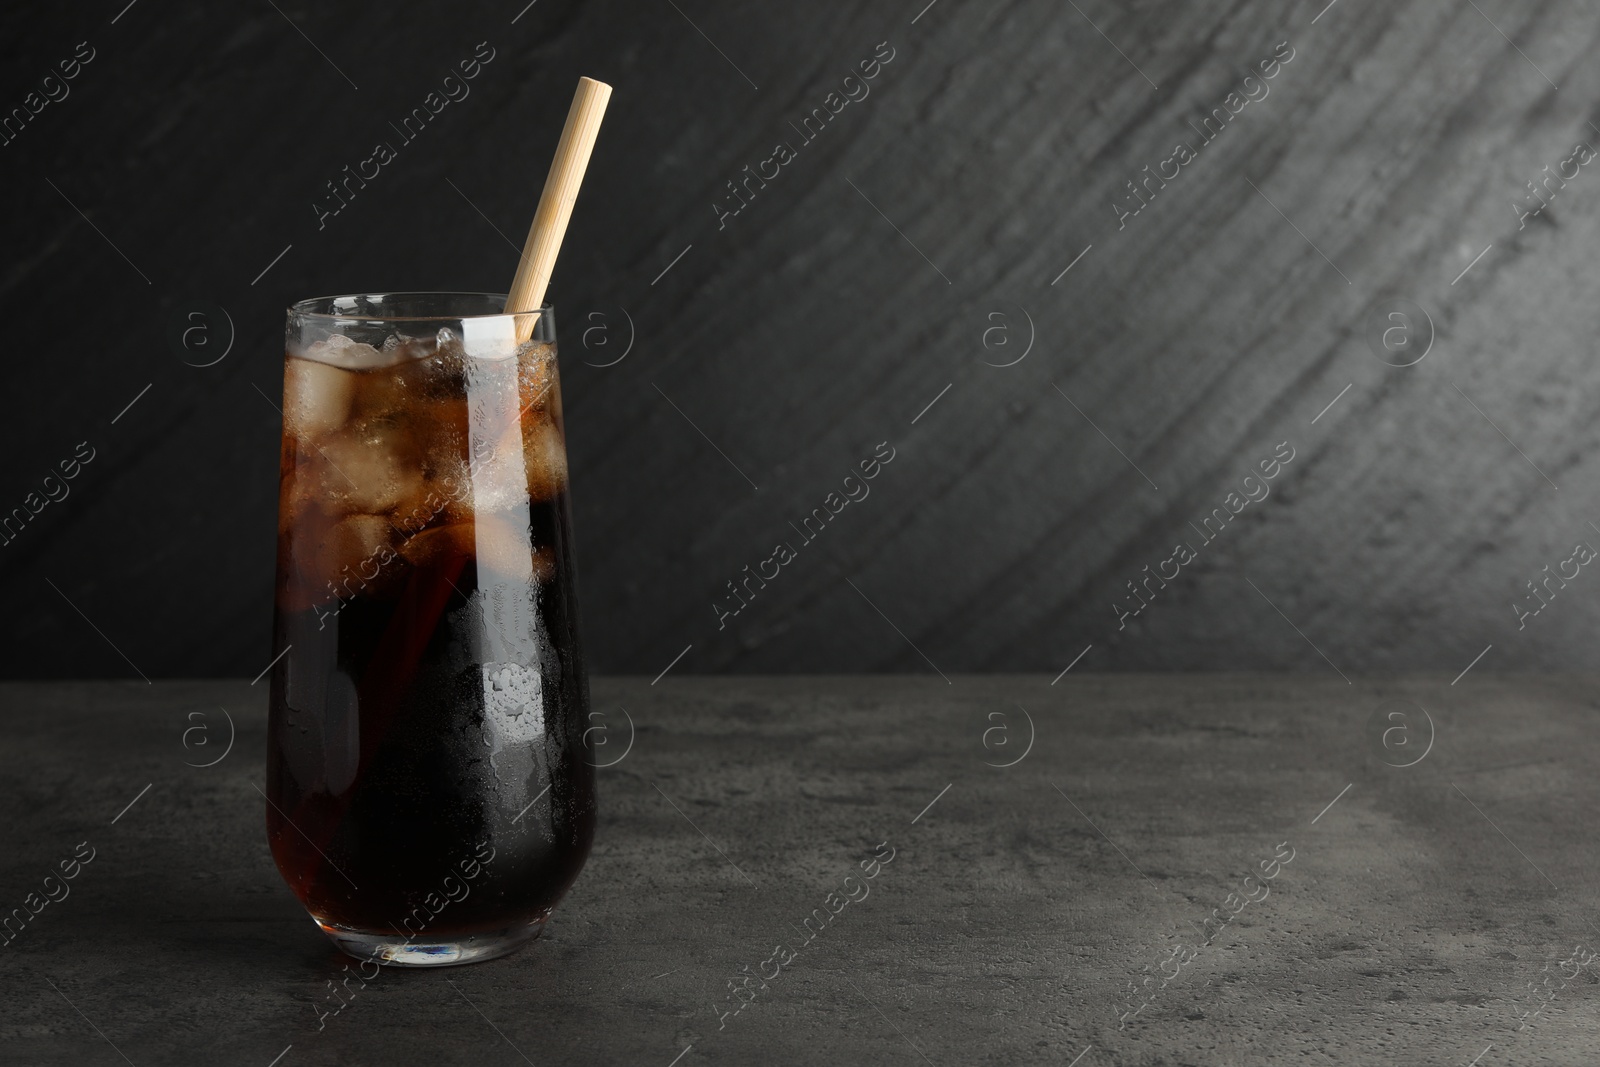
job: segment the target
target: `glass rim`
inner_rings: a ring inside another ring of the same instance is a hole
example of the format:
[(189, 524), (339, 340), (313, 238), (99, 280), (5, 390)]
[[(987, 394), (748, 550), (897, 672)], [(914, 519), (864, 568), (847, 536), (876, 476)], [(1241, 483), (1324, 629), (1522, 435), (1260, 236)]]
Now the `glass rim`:
[(538, 310), (510, 313), (502, 311), (476, 314), (447, 311), (422, 315), (387, 315), (354, 310), (344, 311), (323, 311), (318, 308), (330, 306), (336, 301), (426, 297), (445, 298), (457, 297), (480, 298), (497, 301), (502, 307), (509, 294), (474, 291), (450, 291), (391, 291), (337, 294), (306, 298), (289, 305), (285, 312), (291, 317), (304, 320), (383, 322), (411, 322), (453, 319), (464, 320), (514, 319), (524, 316), (553, 314), (553, 304), (546, 302)]

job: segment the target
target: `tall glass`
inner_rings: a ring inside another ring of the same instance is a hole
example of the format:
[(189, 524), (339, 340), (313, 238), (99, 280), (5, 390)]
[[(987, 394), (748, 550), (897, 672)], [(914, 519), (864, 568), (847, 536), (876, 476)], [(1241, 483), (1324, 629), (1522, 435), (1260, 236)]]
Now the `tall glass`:
[(455, 964), (501, 956), (535, 937), (586, 861), (595, 826), (594, 768), (582, 745), (588, 687), (579, 643), (553, 313), (502, 315), (505, 296), (467, 293), (392, 293), (311, 299), (288, 309), (276, 592), (267, 771), (267, 831), (278, 869), (312, 917), (339, 948), (361, 959), (401, 965)]

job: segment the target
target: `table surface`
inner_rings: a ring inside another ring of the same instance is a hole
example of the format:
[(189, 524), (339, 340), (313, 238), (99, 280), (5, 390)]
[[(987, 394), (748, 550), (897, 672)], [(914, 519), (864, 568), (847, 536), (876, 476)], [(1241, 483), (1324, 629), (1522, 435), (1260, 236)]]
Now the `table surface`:
[[(1593, 679), (1473, 674), (1454, 687), (1441, 677), (1335, 680), (1281, 676), (953, 677), (595, 679), (594, 708), (606, 714), (601, 829), (587, 866), (540, 941), (502, 961), (433, 971), (381, 971), (331, 1015), (330, 984), (348, 973), (276, 873), (262, 829), (266, 686), (234, 681), (0, 685), (0, 780), (7, 842), (0, 908), (21, 908), (62, 860), (93, 850), (93, 860), (5, 946), (0, 966), (0, 1063), (97, 1065), (556, 1064), (1102, 1064), (1595, 1063), (1600, 1024), (1591, 818), (1598, 800)], [(800, 925), (816, 908), (833, 917), (807, 944)], [(875, 847), (893, 859), (865, 878)]]

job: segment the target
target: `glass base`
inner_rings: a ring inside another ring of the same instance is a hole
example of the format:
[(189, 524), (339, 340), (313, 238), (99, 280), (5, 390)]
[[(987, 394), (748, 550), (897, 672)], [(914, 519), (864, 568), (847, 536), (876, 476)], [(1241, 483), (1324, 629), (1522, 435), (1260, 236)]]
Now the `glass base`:
[(509, 954), (539, 937), (546, 921), (520, 924), (501, 930), (444, 939), (400, 938), (393, 933), (377, 934), (340, 927), (317, 919), (317, 925), (341, 951), (357, 959), (397, 967), (431, 967), (461, 965), (490, 960)]

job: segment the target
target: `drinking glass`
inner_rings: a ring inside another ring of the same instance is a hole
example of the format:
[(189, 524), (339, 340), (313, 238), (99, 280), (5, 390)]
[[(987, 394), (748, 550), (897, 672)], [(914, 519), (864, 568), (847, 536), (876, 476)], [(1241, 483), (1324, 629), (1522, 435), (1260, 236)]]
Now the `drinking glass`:
[(466, 963), (506, 954), (536, 936), (588, 857), (596, 820), (593, 760), (584, 747), (587, 683), (579, 640), (553, 310), (503, 315), (504, 295), (469, 293), (388, 293), (309, 299), (289, 308), (286, 336), (274, 640), (269, 719), (266, 825), (277, 867), (309, 914), (340, 949), (365, 961), (416, 966)]

